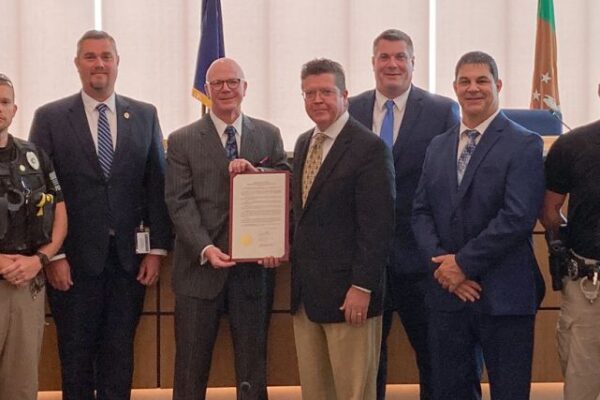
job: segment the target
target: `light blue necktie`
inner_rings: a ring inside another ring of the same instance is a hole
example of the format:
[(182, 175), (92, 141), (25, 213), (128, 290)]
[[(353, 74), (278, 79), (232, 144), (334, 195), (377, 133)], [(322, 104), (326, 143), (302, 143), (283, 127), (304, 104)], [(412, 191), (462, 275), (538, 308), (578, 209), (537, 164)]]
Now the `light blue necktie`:
[(386, 112), (382, 124), (380, 132), (380, 136), (383, 141), (389, 146), (387, 147), (393, 148), (394, 126), (394, 104), (393, 100), (387, 100), (385, 104)]
[(113, 159), (114, 151), (110, 127), (106, 113), (108, 106), (103, 103), (99, 103), (96, 107), (99, 113), (98, 122), (98, 128), (97, 132), (98, 136), (98, 156), (101, 168), (105, 177), (108, 178), (110, 175), (110, 171)]
[(225, 132), (227, 134), (227, 138), (225, 146), (226, 155), (229, 160), (235, 160), (238, 156), (238, 152), (236, 139), (235, 134), (236, 136), (236, 129), (230, 125), (226, 127)]
[(476, 140), (479, 134), (478, 130), (466, 130), (464, 132), (469, 140), (463, 149), (458, 159), (457, 164), (457, 172), (458, 184), (460, 185), (466, 169), (471, 157), (475, 150), (477, 144)]

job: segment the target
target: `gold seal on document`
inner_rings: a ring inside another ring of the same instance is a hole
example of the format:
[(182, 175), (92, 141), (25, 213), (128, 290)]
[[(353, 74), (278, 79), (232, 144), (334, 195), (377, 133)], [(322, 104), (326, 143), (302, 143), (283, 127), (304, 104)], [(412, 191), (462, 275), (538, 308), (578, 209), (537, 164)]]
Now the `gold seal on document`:
[(241, 245), (247, 247), (251, 245), (252, 245), (253, 240), (251, 235), (249, 234), (243, 234), (242, 236), (241, 234), (240, 241)]

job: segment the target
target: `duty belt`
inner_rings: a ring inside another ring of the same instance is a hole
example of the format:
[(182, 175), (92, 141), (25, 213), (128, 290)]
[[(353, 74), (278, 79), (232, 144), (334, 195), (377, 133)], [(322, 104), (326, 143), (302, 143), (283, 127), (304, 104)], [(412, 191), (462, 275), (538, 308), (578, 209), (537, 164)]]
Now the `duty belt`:
[[(600, 285), (598, 279), (600, 275), (600, 261), (580, 256), (572, 250), (570, 250), (570, 257), (567, 268), (567, 274), (571, 280), (576, 280), (580, 279), (580, 287), (583, 294), (590, 303), (594, 302), (598, 296)], [(592, 287), (591, 290), (585, 287), (588, 286), (588, 282), (590, 282)]]

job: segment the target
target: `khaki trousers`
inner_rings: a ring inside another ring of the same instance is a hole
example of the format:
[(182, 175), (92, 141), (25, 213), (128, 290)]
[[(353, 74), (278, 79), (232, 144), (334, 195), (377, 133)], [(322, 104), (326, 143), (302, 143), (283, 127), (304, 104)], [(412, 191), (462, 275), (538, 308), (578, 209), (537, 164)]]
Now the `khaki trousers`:
[(33, 400), (37, 399), (38, 383), (38, 370), (44, 327), (44, 306), (45, 292), (43, 288), (34, 299), (31, 294), (29, 286), (17, 287), (4, 280), (0, 280), (0, 399), (21, 400)]
[(303, 400), (376, 400), (376, 378), (380, 351), (382, 327), (382, 316), (370, 318), (362, 326), (356, 327), (343, 323), (318, 324), (310, 321), (306, 315), (302, 307), (293, 317), (295, 341), (297, 353), (302, 395)]
[[(557, 337), (561, 366), (564, 378), (564, 400), (600, 400), (600, 296), (591, 304), (584, 296), (580, 287), (580, 280), (574, 282), (568, 278), (563, 278), (563, 285), (561, 307), (557, 328)], [(585, 286), (586, 290), (592, 289), (592, 284), (588, 281)]]

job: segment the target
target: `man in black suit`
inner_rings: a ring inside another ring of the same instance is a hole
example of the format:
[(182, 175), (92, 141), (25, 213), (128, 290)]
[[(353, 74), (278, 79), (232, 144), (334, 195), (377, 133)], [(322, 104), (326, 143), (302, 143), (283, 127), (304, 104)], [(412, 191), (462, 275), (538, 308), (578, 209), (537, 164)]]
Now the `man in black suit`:
[[(383, 318), (383, 334), (377, 386), (378, 400), (384, 400), (387, 374), (387, 339), (392, 323), (393, 314), (398, 313), (416, 355), (419, 372), (420, 398), (424, 400), (431, 398), (431, 378), (429, 354), (427, 343), (427, 309), (424, 300), (427, 270), (419, 254), (410, 223), (412, 202), (421, 172), (426, 149), (432, 138), (444, 132), (458, 122), (458, 104), (451, 99), (432, 94), (411, 84), (414, 65), (414, 48), (410, 36), (396, 29), (388, 29), (374, 39), (372, 63), (377, 87), (349, 99), (349, 111), (352, 116), (385, 140), (392, 149), (395, 170), (396, 192), (396, 217), (392, 256), (387, 269), (386, 297)], [(390, 111), (386, 108), (389, 103)]]
[(394, 203), (393, 163), (390, 151), (380, 139), (348, 114), (344, 71), (337, 62), (318, 58), (303, 65), (301, 77), (306, 113), (317, 125), (297, 138), (294, 155), (293, 202), (295, 228), (292, 255), (292, 300), (291, 305), (303, 398), (329, 400), (374, 400), (376, 393), (376, 377), (380, 347), (382, 321), (384, 272), (393, 233)]
[(175, 317), (176, 357), (173, 399), (178, 400), (196, 400), (205, 398), (213, 349), (223, 311), (228, 311), (234, 348), (237, 385), (246, 400), (267, 400), (266, 377), (267, 333), (272, 302), (273, 282), (273, 268), (279, 261), (270, 257), (261, 263), (235, 263), (230, 259), (228, 233), (229, 221), (230, 173), (258, 172), (258, 168), (289, 169), (279, 129), (267, 122), (246, 116), (240, 110), (247, 86), (241, 67), (232, 59), (222, 58), (213, 62), (207, 72), (206, 90), (213, 103), (210, 112), (199, 120), (174, 132), (169, 136), (166, 190), (166, 200), (176, 233), (173, 278), (173, 289), (176, 296)]
[[(133, 369), (133, 339), (142, 309), (146, 286), (154, 284), (158, 278), (161, 259), (171, 244), (170, 224), (164, 200), (164, 154), (161, 132), (155, 107), (114, 93), (114, 86), (118, 73), (119, 58), (114, 39), (104, 31), (87, 31), (78, 42), (75, 62), (82, 84), (82, 92), (48, 104), (36, 111), (30, 134), (30, 140), (46, 151), (52, 160), (62, 186), (69, 216), (67, 237), (64, 244), (64, 257), (53, 261), (45, 268), (50, 286), (48, 292), (51, 309), (56, 323), (61, 364), (63, 400), (129, 399)], [(147, 241), (149, 246), (135, 245)]]

